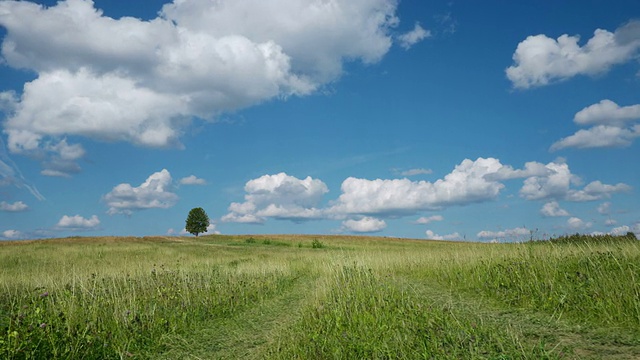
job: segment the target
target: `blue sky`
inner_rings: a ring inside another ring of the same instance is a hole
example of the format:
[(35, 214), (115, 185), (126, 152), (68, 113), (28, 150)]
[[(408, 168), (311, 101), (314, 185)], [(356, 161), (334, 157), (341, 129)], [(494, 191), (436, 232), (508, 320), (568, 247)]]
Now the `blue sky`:
[(107, 1), (68, 0), (64, 1), (0, 1), (0, 36), (3, 40), (0, 67), (0, 239), (117, 235), (181, 235), (190, 208), (203, 207), (213, 221), (209, 231), (225, 234), (369, 234), (400, 237), (484, 241), (510, 241), (574, 233), (613, 233), (640, 232), (640, 61), (640, 4), (636, 1), (514, 1), (458, 2), (366, 0), (356, 1), (283, 0), (264, 2), (259, 0)]

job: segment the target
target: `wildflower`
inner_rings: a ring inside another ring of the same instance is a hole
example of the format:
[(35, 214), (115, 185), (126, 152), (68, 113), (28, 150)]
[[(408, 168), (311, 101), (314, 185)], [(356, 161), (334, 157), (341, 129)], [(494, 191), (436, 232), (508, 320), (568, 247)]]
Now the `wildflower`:
[(44, 329), (48, 326), (47, 325), (46, 323), (42, 323), (38, 326), (42, 329)]
[(48, 291), (41, 294), (40, 295), (41, 298), (44, 298), (49, 296), (49, 292)]

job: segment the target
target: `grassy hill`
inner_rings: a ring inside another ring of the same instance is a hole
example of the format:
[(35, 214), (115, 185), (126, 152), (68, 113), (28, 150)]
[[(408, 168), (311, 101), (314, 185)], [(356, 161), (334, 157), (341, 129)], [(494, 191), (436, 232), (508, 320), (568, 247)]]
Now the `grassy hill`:
[(272, 235), (268, 236), (214, 236), (194, 238), (153, 237), (137, 238), (76, 238), (0, 243), (0, 358), (171, 359), (462, 359), (631, 359), (640, 357), (640, 241), (623, 237), (578, 237), (561, 241), (518, 244), (490, 244), (428, 241), (369, 237)]

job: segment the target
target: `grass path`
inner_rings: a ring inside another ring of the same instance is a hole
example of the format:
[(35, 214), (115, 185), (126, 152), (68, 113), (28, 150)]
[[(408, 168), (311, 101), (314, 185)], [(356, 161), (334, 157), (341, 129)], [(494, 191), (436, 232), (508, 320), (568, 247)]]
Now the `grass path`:
[(164, 341), (169, 350), (161, 354), (155, 354), (150, 358), (181, 359), (264, 359), (264, 351), (267, 347), (272, 346), (278, 335), (299, 319), (302, 311), (307, 308), (307, 304), (314, 298), (314, 289), (318, 279), (306, 274), (297, 279), (283, 292), (262, 301), (230, 317), (212, 321), (204, 324), (186, 336), (177, 336), (167, 337)]

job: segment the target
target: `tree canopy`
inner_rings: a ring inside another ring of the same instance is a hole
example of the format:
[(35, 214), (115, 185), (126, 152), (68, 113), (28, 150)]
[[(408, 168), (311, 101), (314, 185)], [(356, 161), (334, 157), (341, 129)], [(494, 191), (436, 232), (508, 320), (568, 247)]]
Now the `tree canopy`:
[(185, 228), (188, 233), (194, 234), (197, 238), (198, 234), (206, 232), (210, 222), (209, 218), (205, 211), (202, 208), (198, 207), (190, 210), (186, 222)]

